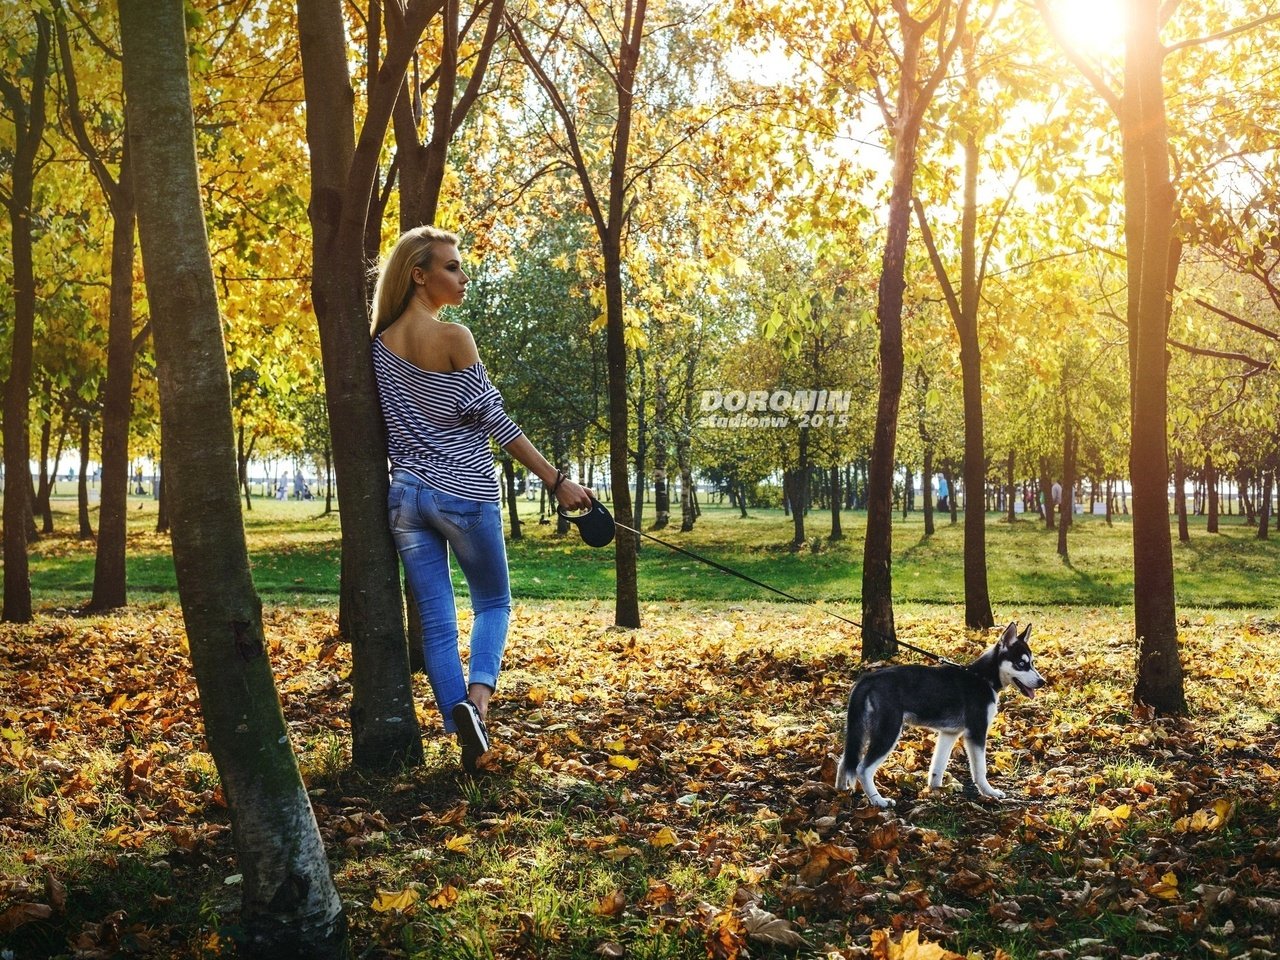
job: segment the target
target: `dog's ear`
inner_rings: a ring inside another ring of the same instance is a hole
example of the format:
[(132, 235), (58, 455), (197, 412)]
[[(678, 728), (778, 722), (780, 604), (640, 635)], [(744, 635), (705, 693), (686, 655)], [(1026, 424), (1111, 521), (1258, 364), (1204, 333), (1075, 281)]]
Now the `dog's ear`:
[(1029, 640), (1032, 624), (1029, 622), (1019, 636), (1019, 639), (1026, 644)]
[(1006, 647), (1012, 643), (1017, 638), (1017, 621), (1011, 621), (1004, 630), (1000, 638), (999, 643), (1002, 647)]

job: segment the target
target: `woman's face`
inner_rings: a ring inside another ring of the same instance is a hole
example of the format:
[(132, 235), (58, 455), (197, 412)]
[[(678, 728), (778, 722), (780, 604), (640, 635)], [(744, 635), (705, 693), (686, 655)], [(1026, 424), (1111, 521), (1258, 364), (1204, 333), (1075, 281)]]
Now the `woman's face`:
[(460, 254), (456, 245), (436, 243), (431, 249), (431, 263), (429, 267), (415, 267), (411, 273), (416, 289), (415, 295), (424, 300), (434, 311), (446, 305), (460, 305), (463, 301), (465, 288), (470, 279), (462, 268)]

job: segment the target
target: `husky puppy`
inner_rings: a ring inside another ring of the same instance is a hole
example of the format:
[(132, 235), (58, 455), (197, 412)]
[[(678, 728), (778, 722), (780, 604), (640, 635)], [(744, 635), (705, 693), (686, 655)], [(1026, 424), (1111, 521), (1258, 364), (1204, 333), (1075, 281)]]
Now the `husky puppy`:
[(876, 670), (861, 677), (854, 686), (848, 701), (845, 747), (837, 769), (835, 784), (838, 789), (851, 789), (855, 780), (861, 785), (870, 803), (883, 808), (894, 803), (879, 793), (874, 782), (875, 773), (898, 742), (904, 723), (936, 730), (938, 737), (929, 774), (929, 788), (940, 788), (948, 759), (957, 740), (963, 737), (973, 783), (984, 796), (1000, 800), (1005, 794), (989, 785), (986, 775), (986, 742), (989, 728), (998, 708), (998, 693), (1010, 683), (1029, 698), (1047, 682), (1035, 669), (1029, 644), (1030, 624), (1019, 635), (1016, 620), (1007, 626), (998, 641), (969, 665), (942, 664), (937, 666), (903, 665)]

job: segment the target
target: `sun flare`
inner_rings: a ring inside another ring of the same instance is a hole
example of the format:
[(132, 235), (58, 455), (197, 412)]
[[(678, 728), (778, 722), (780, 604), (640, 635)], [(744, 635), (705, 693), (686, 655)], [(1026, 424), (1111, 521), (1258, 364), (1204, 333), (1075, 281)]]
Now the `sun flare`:
[(1103, 55), (1119, 53), (1123, 47), (1124, 29), (1124, 4), (1116, 0), (1048, 0), (1048, 5), (1063, 37), (1075, 50), (1088, 55)]

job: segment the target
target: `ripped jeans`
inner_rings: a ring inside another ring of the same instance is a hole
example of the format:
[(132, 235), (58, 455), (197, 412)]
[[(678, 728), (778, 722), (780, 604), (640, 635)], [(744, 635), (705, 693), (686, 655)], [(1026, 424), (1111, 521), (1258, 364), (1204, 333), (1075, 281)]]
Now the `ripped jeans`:
[[(500, 505), (496, 502), (470, 500), (437, 491), (410, 472), (398, 468), (392, 472), (388, 501), (388, 514), (393, 537), (422, 621), (424, 658), (427, 675), (447, 732), (455, 732), (451, 709), (466, 698), (470, 682), (496, 689), (510, 618), (511, 598)], [(467, 582), (474, 616), (470, 639), (469, 680), (464, 683), (459, 647), (456, 609), (449, 562), (450, 550), (456, 557)]]

